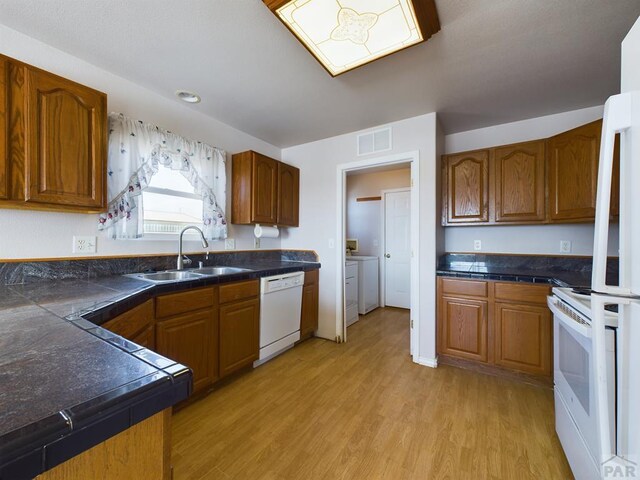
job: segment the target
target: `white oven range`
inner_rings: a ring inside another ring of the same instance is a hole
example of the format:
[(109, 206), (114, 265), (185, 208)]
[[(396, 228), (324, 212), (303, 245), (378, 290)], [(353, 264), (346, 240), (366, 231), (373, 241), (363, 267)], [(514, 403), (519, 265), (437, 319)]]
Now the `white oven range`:
[[(591, 296), (575, 292), (570, 288), (553, 288), (553, 296), (548, 297), (548, 304), (554, 316), (554, 389), (556, 424), (556, 431), (576, 479), (581, 480), (600, 479), (601, 451), (599, 437), (599, 419), (597, 405), (597, 374), (594, 358), (592, 327)], [(618, 314), (607, 310), (605, 317), (605, 338), (607, 389), (607, 408), (611, 421), (608, 428), (608, 434), (612, 447), (616, 445), (617, 420), (621, 420), (616, 415), (616, 401), (618, 397), (616, 378), (616, 363)]]

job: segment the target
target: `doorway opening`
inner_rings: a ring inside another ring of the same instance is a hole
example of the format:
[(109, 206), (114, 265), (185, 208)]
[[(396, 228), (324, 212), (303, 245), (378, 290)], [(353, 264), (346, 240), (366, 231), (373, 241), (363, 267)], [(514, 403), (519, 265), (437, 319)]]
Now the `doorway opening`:
[[(338, 206), (337, 267), (336, 290), (338, 294), (336, 314), (337, 322), (338, 341), (347, 341), (347, 327), (358, 321), (366, 321), (366, 315), (385, 306), (408, 309), (410, 320), (410, 352), (416, 362), (418, 355), (418, 325), (414, 319), (418, 318), (418, 256), (419, 252), (418, 235), (418, 225), (419, 160), (418, 151), (338, 165)], [(360, 325), (356, 331), (361, 331), (367, 326)]]

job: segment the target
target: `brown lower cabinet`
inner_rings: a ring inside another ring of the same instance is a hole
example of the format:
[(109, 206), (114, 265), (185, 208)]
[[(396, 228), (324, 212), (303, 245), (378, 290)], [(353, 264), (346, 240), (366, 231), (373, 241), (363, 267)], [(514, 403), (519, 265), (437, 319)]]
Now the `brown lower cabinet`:
[(259, 290), (258, 279), (188, 290), (158, 296), (128, 311), (104, 324), (103, 327), (189, 367), (193, 373), (193, 393), (206, 391), (219, 379), (253, 362), (259, 355)]
[(311, 337), (318, 328), (319, 292), (319, 270), (306, 271), (303, 288), (302, 299), (301, 315), (300, 336), (301, 340)]
[(197, 393), (209, 387), (219, 378), (218, 364), (218, 289), (214, 285), (185, 291), (158, 296), (155, 300), (156, 311), (156, 351), (162, 355), (172, 359), (189, 367), (193, 373), (193, 392)]
[(128, 339), (137, 344), (152, 350), (156, 349), (155, 334), (154, 301), (150, 300), (126, 312), (101, 326)]
[(488, 309), (488, 301), (463, 298), (456, 298), (445, 296), (441, 297), (441, 313), (442, 325), (440, 353), (485, 362), (487, 361)]
[[(251, 365), (259, 356), (260, 315), (259, 280), (255, 279), (187, 290), (158, 296), (136, 307), (105, 323), (102, 327), (187, 366), (193, 370), (193, 393), (204, 392), (218, 380)], [(306, 338), (313, 335), (318, 325), (319, 271), (306, 271), (303, 289), (301, 324), (301, 337)]]
[(238, 285), (237, 291), (244, 291), (246, 296), (240, 299), (220, 305), (219, 323), (220, 341), (220, 377), (222, 378), (250, 365), (259, 358), (260, 306), (257, 281), (253, 281)]
[(161, 354), (191, 368), (193, 375), (193, 392), (196, 393), (210, 386), (219, 378), (218, 371), (218, 337), (217, 326), (218, 320), (215, 309), (209, 308), (165, 319), (157, 323), (157, 334), (156, 351)]
[(146, 479), (169, 480), (173, 477), (170, 463), (171, 457), (171, 409), (167, 409), (150, 417), (37, 476), (34, 480), (136, 479)]
[(437, 322), (439, 355), (474, 361), (528, 374), (550, 377), (552, 372), (552, 324), (551, 313), (546, 305), (546, 298), (550, 293), (550, 286), (519, 283), (458, 279), (438, 277), (438, 317)]

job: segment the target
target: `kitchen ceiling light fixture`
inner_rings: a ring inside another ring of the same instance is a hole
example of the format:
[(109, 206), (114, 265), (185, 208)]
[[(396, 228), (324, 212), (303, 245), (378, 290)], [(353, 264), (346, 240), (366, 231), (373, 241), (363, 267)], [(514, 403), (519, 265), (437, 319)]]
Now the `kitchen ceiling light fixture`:
[(434, 0), (262, 0), (267, 6), (287, 27), (333, 77), (414, 45), (424, 42), (441, 29)]
[(196, 93), (184, 90), (177, 90), (175, 93), (178, 98), (188, 103), (200, 103), (202, 98), (198, 95)]

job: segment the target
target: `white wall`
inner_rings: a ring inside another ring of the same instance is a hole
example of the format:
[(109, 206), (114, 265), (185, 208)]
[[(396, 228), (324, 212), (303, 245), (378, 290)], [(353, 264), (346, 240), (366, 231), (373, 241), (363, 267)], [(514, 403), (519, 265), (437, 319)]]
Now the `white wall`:
[(622, 61), (621, 92), (626, 92), (640, 89), (640, 66), (637, 59), (640, 58), (640, 19), (639, 17), (625, 38), (622, 43)]
[[(355, 162), (371, 157), (356, 157), (356, 136), (359, 131), (319, 141), (284, 149), (282, 153), (282, 160), (297, 166), (301, 169), (300, 216), (300, 229), (292, 229), (282, 239), (282, 248), (307, 248), (315, 250), (319, 254), (322, 267), (320, 274), (320, 313), (318, 334), (325, 338), (334, 339), (337, 333), (336, 318), (336, 280), (338, 272), (342, 270), (336, 263), (335, 245), (337, 232), (337, 165)], [(420, 324), (419, 356), (429, 361), (435, 360), (435, 273), (437, 244), (436, 213), (437, 209), (436, 184), (438, 165), (437, 157), (436, 114), (432, 113), (393, 123), (393, 150), (377, 156), (394, 155), (418, 150), (420, 157), (420, 273), (420, 318), (416, 319)]]
[[(280, 149), (199, 112), (197, 106), (191, 107), (142, 87), (4, 26), (0, 25), (0, 53), (52, 72), (107, 93), (109, 111), (116, 111), (163, 127), (192, 139), (203, 141), (226, 150), (228, 154), (228, 166), (230, 166), (230, 154), (252, 149), (278, 159), (281, 153)], [(98, 255), (158, 253), (172, 253), (176, 251), (175, 238), (170, 241), (150, 241), (146, 240), (116, 241), (97, 234), (97, 215), (38, 212), (0, 209), (0, 258), (34, 258), (76, 256), (72, 252), (72, 235), (98, 235)], [(230, 225), (229, 236), (236, 239), (236, 249), (253, 249), (252, 227)], [(262, 249), (280, 247), (280, 239), (262, 239)], [(201, 251), (198, 242), (188, 242), (186, 250)], [(222, 242), (214, 242), (212, 250), (224, 249)], [(230, 201), (227, 199), (227, 216), (230, 217)], [(227, 181), (230, 186), (230, 170)], [(185, 86), (175, 85), (177, 89)]]
[[(563, 224), (562, 225), (522, 226), (448, 227), (445, 230), (445, 250), (451, 252), (473, 252), (473, 240), (482, 240), (482, 252), (505, 253), (560, 254), (560, 240), (572, 241), (572, 255), (593, 255), (593, 224)], [(589, 108), (573, 111), (454, 134), (445, 136), (445, 150), (447, 154), (521, 142), (549, 137), (601, 118), (603, 113), (603, 106)], [(617, 237), (617, 227), (613, 226), (609, 243), (609, 255), (617, 255), (618, 244)]]
[(410, 189), (411, 181), (411, 174), (410, 167), (400, 169), (378, 172), (353, 174), (347, 177), (347, 198), (346, 237), (359, 240), (359, 255), (381, 256), (380, 246), (381, 242), (382, 214), (381, 201), (370, 201), (358, 202), (356, 198), (380, 196), (382, 190), (406, 187)]

